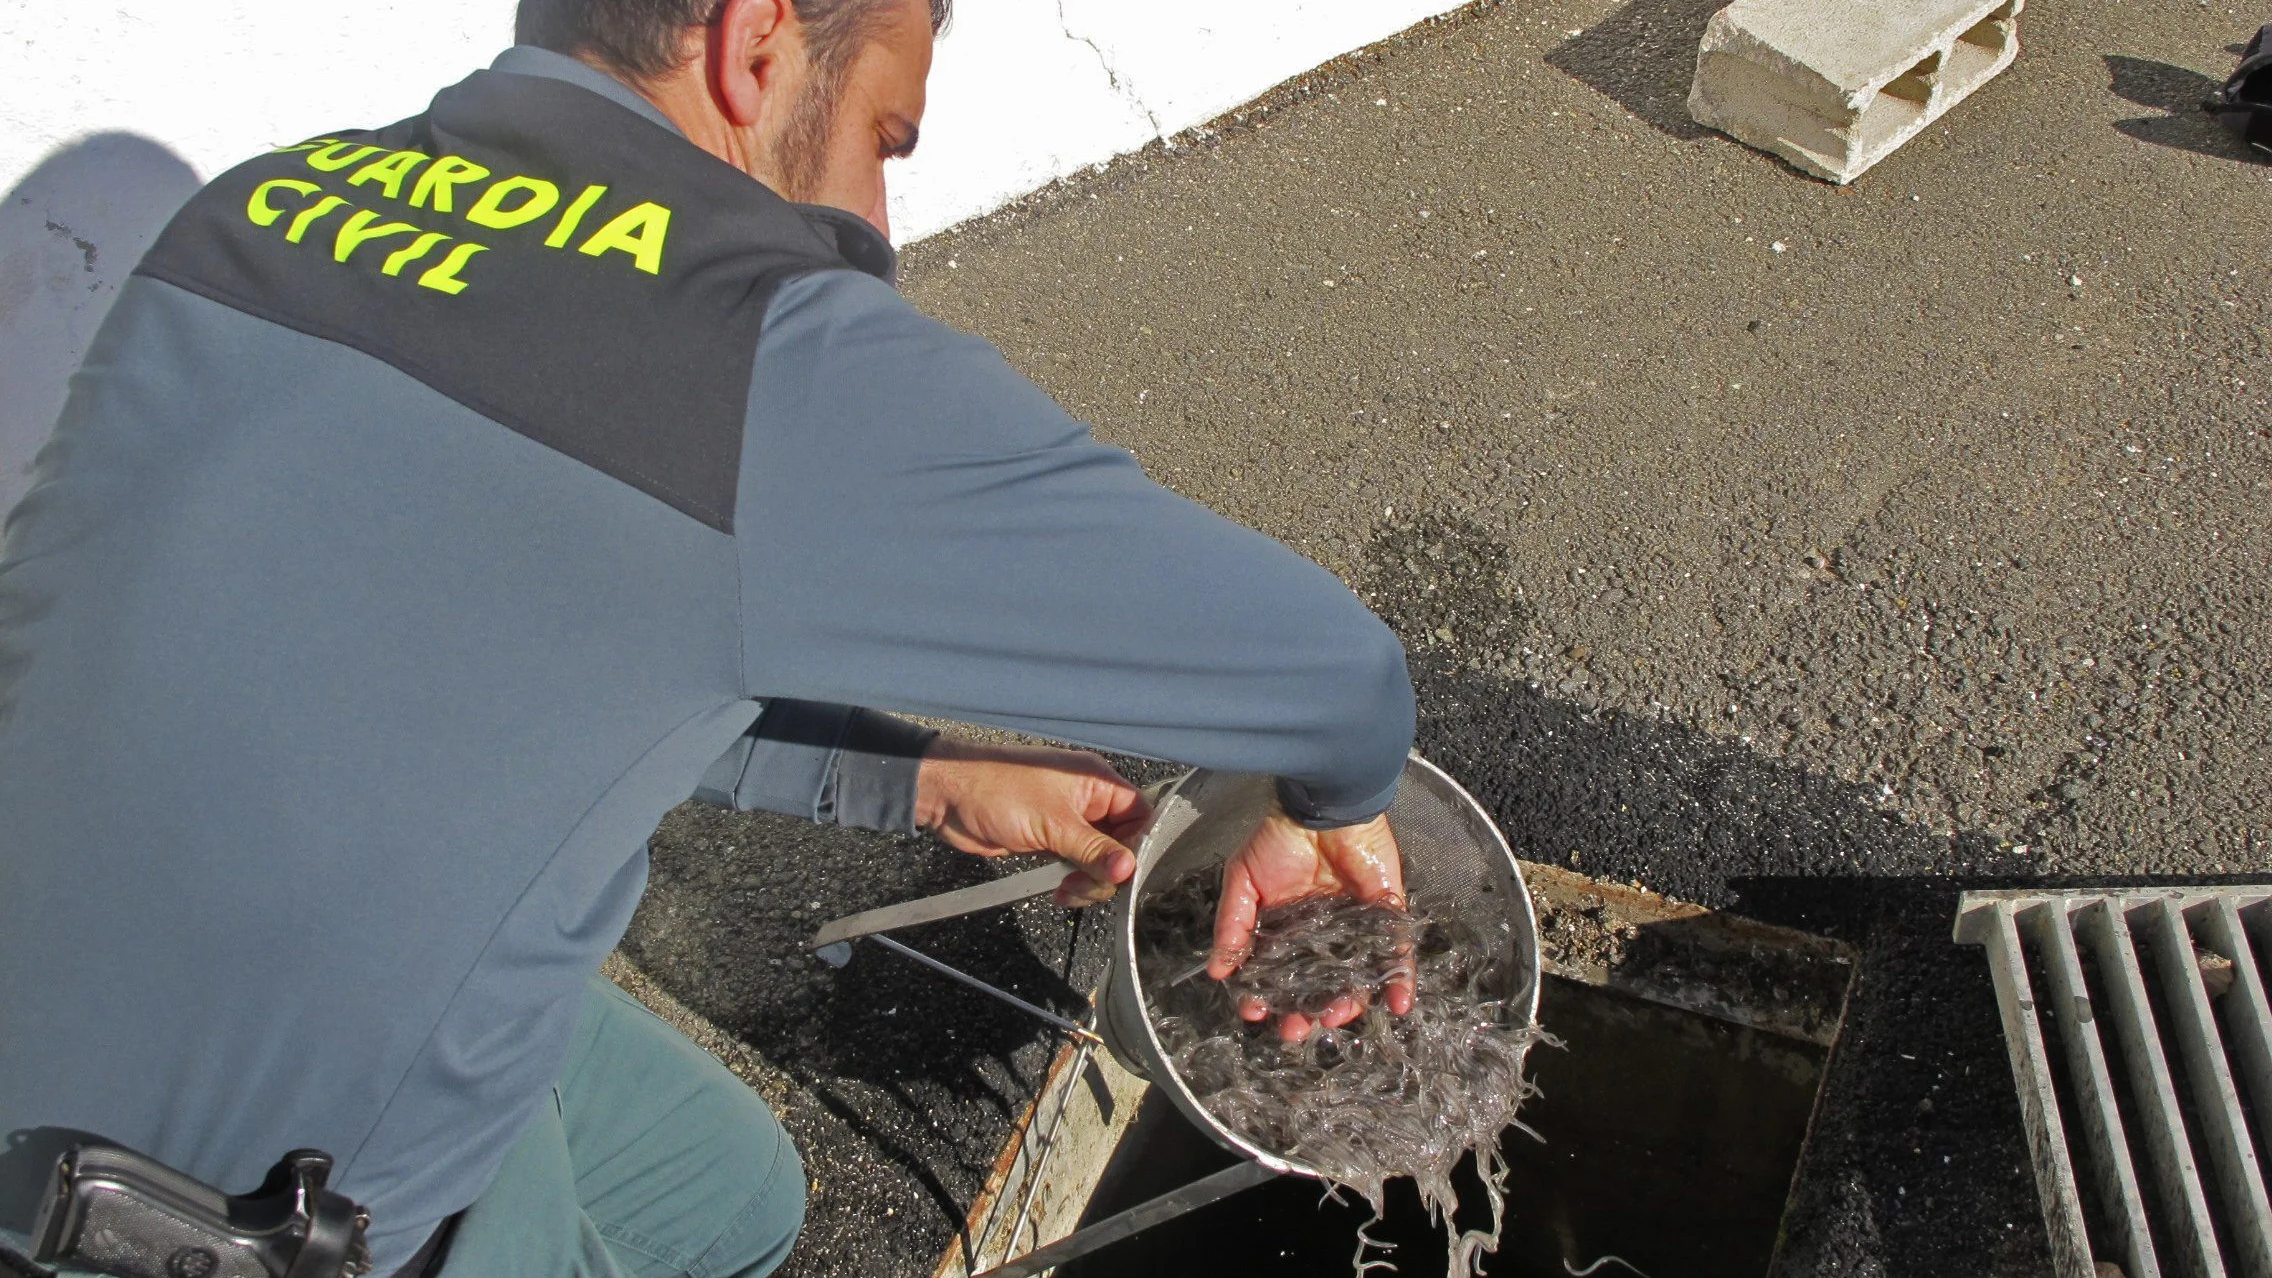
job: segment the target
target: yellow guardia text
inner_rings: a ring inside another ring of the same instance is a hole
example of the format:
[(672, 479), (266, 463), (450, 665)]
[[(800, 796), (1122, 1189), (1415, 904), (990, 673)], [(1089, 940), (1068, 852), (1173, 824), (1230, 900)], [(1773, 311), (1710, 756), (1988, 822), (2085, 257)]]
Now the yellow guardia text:
[[(300, 211), (286, 237), (297, 244), (309, 229), (298, 220), (320, 221), (356, 199), (378, 196), (430, 215), (449, 215), (490, 231), (541, 230), (541, 245), (554, 249), (574, 247), (578, 254), (605, 262), (619, 262), (651, 276), (662, 273), (672, 210), (649, 200), (603, 212), (610, 188), (603, 184), (587, 184), (571, 196), (554, 182), (526, 175), (500, 174), (463, 157), (320, 138), (281, 150), (301, 153), (309, 168), (323, 174), (345, 173), (345, 194), (317, 196), (320, 186), (296, 179), (278, 179), (260, 188), (294, 192), (312, 201), (294, 206)], [(440, 235), (374, 215), (355, 229), (352, 242), (333, 251), (341, 262), (364, 240), (399, 234)], [(280, 213), (261, 219), (269, 198), (257, 191), (247, 212), (258, 225), (268, 226)], [(460, 266), (481, 247), (461, 243), (448, 260)], [(320, 213), (314, 210), (327, 199), (339, 201)]]

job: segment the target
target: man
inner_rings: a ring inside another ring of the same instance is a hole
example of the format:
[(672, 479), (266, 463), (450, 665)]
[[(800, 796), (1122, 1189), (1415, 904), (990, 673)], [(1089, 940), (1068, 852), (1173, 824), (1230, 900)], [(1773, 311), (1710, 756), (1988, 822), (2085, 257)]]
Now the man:
[[(718, 1065), (594, 978), (643, 887), (646, 835), (686, 795), (880, 829), (928, 828), (973, 854), (1053, 852), (1079, 867), (1059, 899), (1097, 901), (1129, 875), (1141, 797), (1091, 753), (978, 746), (884, 713), (930, 715), (1193, 764), (1276, 773), (1284, 808), (1227, 869), (1214, 976), (1234, 970), (1261, 906), (1323, 890), (1374, 898), (1402, 890), (1385, 811), (1411, 739), (1412, 695), (1395, 638), (1326, 572), (1148, 482), (1128, 454), (1100, 446), (984, 344), (924, 319), (891, 290), (883, 164), (915, 147), (938, 8), (909, 0), (523, 0), (517, 46), (400, 125), (332, 134), (256, 159), (214, 180), (155, 245), (95, 342), (0, 559), (0, 1159), (0, 1226), (18, 1246), (54, 1151), (90, 1132), (237, 1191), (293, 1145), (333, 1152), (337, 1187), (371, 1208), (375, 1272), (465, 1274), (766, 1274), (785, 1256), (802, 1213), (803, 1171), (769, 1114)], [(1358, 990), (1322, 1018), (1338, 1025), (1371, 993)]]

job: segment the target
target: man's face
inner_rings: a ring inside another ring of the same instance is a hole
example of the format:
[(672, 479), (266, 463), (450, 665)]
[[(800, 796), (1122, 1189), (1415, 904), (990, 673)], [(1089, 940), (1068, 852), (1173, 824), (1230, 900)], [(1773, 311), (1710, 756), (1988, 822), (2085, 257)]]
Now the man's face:
[(925, 105), (925, 84), (932, 57), (933, 39), (927, 0), (896, 0), (893, 13), (873, 26), (864, 45), (853, 53), (831, 102), (826, 79), (807, 64), (792, 107), (766, 148), (777, 190), (788, 199), (837, 207), (861, 216), (888, 237), (884, 162), (913, 151)]

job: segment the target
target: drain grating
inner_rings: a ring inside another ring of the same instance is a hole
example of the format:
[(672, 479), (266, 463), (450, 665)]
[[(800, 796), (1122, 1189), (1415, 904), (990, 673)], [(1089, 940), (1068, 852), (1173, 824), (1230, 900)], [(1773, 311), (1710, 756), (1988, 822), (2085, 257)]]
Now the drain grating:
[(2243, 887), (2152, 890), (1967, 892), (1960, 901), (1956, 940), (1983, 946), (1990, 964), (2058, 1278), (2099, 1278), (2117, 1267), (2125, 1278), (2272, 1278), (2272, 1215), (2264, 1179), (2272, 1112), (2272, 1023), (2263, 958), (2272, 956), (2272, 884)]

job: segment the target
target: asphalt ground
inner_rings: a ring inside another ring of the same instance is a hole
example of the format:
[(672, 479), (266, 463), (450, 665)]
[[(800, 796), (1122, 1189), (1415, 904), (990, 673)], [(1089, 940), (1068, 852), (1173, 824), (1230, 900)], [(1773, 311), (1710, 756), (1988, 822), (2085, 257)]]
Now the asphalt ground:
[[(689, 806), (668, 819), (654, 842), (650, 890), (623, 944), (623, 954), (659, 986), (755, 1057), (739, 1071), (765, 1095), (803, 1155), (808, 1178), (807, 1224), (783, 1273), (788, 1278), (925, 1278), (945, 1251), (1046, 1070), (1056, 1040), (1028, 1016), (866, 943), (840, 972), (808, 956), (802, 943), (828, 919), (983, 881), (987, 865), (927, 839), (895, 838)], [(1093, 961), (1074, 967), (1074, 916), (1042, 902), (900, 933), (899, 940), (1037, 1003), (1078, 1016), (1103, 969)]]
[[(2272, 586), (2272, 436), (2267, 409), (2272, 173), (2194, 108), (2265, 14), (2192, 0), (2038, 3), (2021, 15), (2019, 63), (1848, 189), (1831, 187), (1690, 123), (1682, 106), (1709, 0), (1557, 1), (1467, 9), (1288, 85), (1254, 108), (913, 249), (904, 287), (930, 313), (980, 334), (1164, 482), (1317, 558), (1361, 590), (1407, 639), (1423, 701), (1422, 746), (1490, 804), (1524, 855), (1855, 941), (1863, 970), (1788, 1234), (1787, 1273), (2017, 1275), (2042, 1271), (2041, 1230), (1982, 962), (1947, 939), (1956, 890), (1971, 883), (2258, 874), (2271, 868)], [(821, 1096), (809, 1139), (866, 1187), (816, 1203), (795, 1273), (915, 1273), (929, 1264), (1045, 1048), (1033, 1031), (904, 974), (771, 976), (790, 931), (778, 891), (852, 908), (980, 874), (935, 847), (688, 811), (657, 841), (656, 885), (629, 947), (657, 980)], [(1066, 922), (1046, 910), (930, 941), (1033, 991), (1071, 998)]]
[[(780, 1278), (926, 1278), (950, 1246), (1064, 1037), (1031, 1016), (863, 942), (842, 970), (813, 959), (805, 944), (823, 923), (842, 916), (978, 883), (1032, 863), (982, 861), (932, 840), (826, 827), (772, 814), (739, 814), (690, 802), (668, 816), (652, 840), (650, 885), (609, 973), (720, 1058), (770, 1103), (802, 1154), (809, 1182), (806, 1226)], [(1032, 1002), (1078, 1020), (1104, 973), (1104, 915), (1062, 910), (1043, 900), (895, 933), (904, 943)], [(1120, 759), (1122, 769), (1143, 784), (1174, 773), (1166, 765)]]

